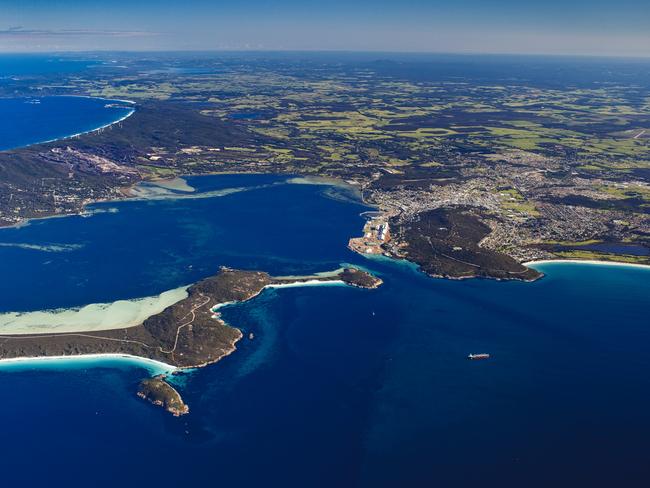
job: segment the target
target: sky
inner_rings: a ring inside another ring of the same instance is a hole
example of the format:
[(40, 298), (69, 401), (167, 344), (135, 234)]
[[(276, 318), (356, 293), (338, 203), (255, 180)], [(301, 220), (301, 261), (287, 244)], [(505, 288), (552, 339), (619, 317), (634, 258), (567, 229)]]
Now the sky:
[(75, 0), (0, 0), (0, 52), (123, 50), (324, 50), (488, 53), (575, 54), (613, 56), (650, 56), (650, 0), (442, 0)]

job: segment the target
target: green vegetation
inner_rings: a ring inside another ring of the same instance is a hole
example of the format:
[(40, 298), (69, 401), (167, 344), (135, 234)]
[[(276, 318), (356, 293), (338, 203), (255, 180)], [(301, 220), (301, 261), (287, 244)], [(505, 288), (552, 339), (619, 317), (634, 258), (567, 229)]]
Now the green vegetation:
[(599, 191), (621, 199), (633, 198), (642, 200), (650, 203), (650, 186), (642, 186), (638, 184), (620, 184), (616, 186), (608, 185), (599, 187)]
[(153, 179), (157, 178), (161, 178), (168, 177), (175, 175), (175, 173), (173, 169), (162, 167), (150, 165), (138, 165), (138, 168), (145, 174), (149, 175)]
[(624, 255), (618, 254), (612, 254), (593, 251), (573, 250), (571, 251), (567, 251), (555, 252), (554, 254), (559, 257), (565, 259), (592, 260), (605, 261), (620, 262), (632, 264), (650, 264), (650, 261), (647, 256)]
[(515, 212), (533, 217), (539, 216), (539, 212), (533, 203), (526, 200), (522, 194), (517, 189), (509, 188), (510, 189), (499, 190), (498, 195), (501, 201), (501, 207), (508, 212)]
[(544, 241), (545, 244), (562, 245), (560, 246), (573, 247), (583, 246), (601, 243), (603, 241), (599, 240), (591, 239), (593, 240), (577, 241), (556, 241), (550, 240)]
[[(395, 222), (395, 255), (406, 245), (415, 243), (423, 262), (431, 262), (431, 245), (416, 224), (429, 210), (448, 207), (470, 212), (472, 218), (454, 217), (473, 238), (447, 248), (440, 243), (437, 266), (471, 276), (475, 258), (495, 265), (506, 253), (516, 261), (556, 252), (572, 257), (594, 259), (600, 255), (580, 247), (599, 242), (631, 242), (646, 247), (650, 233), (650, 94), (642, 85), (594, 82), (554, 88), (532, 79), (494, 80), (436, 74), (409, 79), (408, 71), (379, 64), (311, 63), (201, 56), (198, 72), (183, 68), (187, 61), (164, 55), (161, 62), (113, 53), (120, 66), (96, 66), (84, 73), (52, 75), (44, 79), (7, 79), (3, 95), (84, 94), (137, 101), (135, 114), (110, 128), (78, 138), (0, 155), (0, 223), (14, 224), (25, 217), (78, 212), (87, 201), (111, 199), (142, 179), (166, 178), (174, 175), (231, 172), (278, 172), (336, 177), (360, 185), (365, 199), (404, 219)], [(519, 279), (521, 269), (510, 261), (492, 267), (488, 274)], [(488, 225), (478, 236), (471, 233), (478, 224)], [(463, 257), (469, 242), (476, 249)], [(442, 236), (439, 240), (449, 243), (454, 239)]]
[[(650, 124), (650, 101), (632, 101), (625, 87), (613, 86), (561, 90), (528, 86), (480, 85), (464, 82), (412, 82), (383, 77), (375, 78), (369, 69), (354, 73), (338, 73), (334, 70), (323, 70), (306, 77), (298, 77), (287, 71), (262, 68), (255, 70), (221, 67), (217, 72), (196, 76), (159, 76), (131, 74), (85, 82), (87, 93), (112, 98), (200, 103), (200, 113), (207, 117), (245, 126), (247, 130), (264, 138), (265, 153), (270, 161), (322, 167), (345, 165), (361, 162), (371, 166), (432, 168), (446, 165), (452, 152), (501, 153), (513, 150), (525, 151), (548, 157), (571, 158), (575, 170), (590, 178), (631, 174), (650, 166), (650, 132), (642, 133)], [(520, 198), (504, 203), (504, 209), (518, 213), (536, 215), (535, 206)], [(226, 150), (252, 153), (254, 148), (233, 144)], [(251, 117), (238, 118), (239, 114), (255, 114)]]

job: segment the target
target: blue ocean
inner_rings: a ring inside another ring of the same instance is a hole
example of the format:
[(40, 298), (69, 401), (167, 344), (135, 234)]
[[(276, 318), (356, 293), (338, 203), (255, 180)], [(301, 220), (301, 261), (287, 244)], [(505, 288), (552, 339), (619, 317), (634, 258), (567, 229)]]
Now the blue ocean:
[[(302, 182), (286, 175), (223, 175), (186, 178), (194, 192), (171, 190), (140, 199), (92, 205), (84, 215), (33, 221), (23, 227), (0, 229), (0, 312), (41, 310), (149, 296), (213, 275), (221, 265), (293, 275), (332, 270), (347, 262), (364, 267), (385, 280), (378, 290), (328, 286), (267, 290), (253, 300), (221, 309), (225, 320), (245, 333), (237, 351), (217, 364), (173, 378), (191, 412), (178, 419), (136, 397), (137, 382), (154, 371), (137, 362), (116, 359), (0, 366), (0, 433), (0, 471), (3, 486), (132, 487), (139, 486), (434, 487), (498, 486), (502, 487), (595, 486), (647, 487), (650, 481), (648, 439), (650, 435), (650, 331), (647, 308), (650, 291), (650, 270), (632, 267), (559, 263), (539, 265), (546, 277), (534, 283), (429, 279), (408, 263), (360, 257), (347, 249), (347, 239), (360, 233), (366, 208), (349, 188)], [(85, 115), (69, 126), (22, 134), (23, 140), (0, 141), (5, 148), (83, 131), (104, 123), (84, 108)], [(105, 101), (51, 100), (52, 104), (92, 103), (103, 113)], [(490, 361), (467, 361), (470, 352), (489, 352)], [(11, 108), (26, 114), (24, 104)]]
[[(26, 311), (153, 295), (214, 273), (220, 265), (269, 271), (276, 274), (299, 274), (334, 269), (342, 263), (356, 263), (383, 277), (385, 284), (377, 290), (361, 290), (338, 286), (268, 290), (254, 300), (222, 309), (225, 320), (255, 337), (241, 341), (237, 352), (215, 365), (174, 378), (192, 412), (179, 420), (135, 397), (137, 381), (150, 372), (132, 363), (108, 362), (12, 366), (0, 369), (0, 389), (4, 392), (0, 420), (6, 443), (0, 462), (7, 486), (38, 485), (96, 486), (158, 484), (257, 486), (272, 480), (275, 486), (462, 486), (483, 482), (503, 486), (585, 485), (630, 480), (625, 486), (640, 486), (649, 479), (646, 440), (650, 432), (650, 357), (645, 349), (650, 337), (646, 306), (650, 290), (648, 269), (578, 264), (540, 265), (547, 277), (535, 283), (433, 280), (404, 263), (365, 259), (346, 250), (346, 239), (360, 231), (362, 207), (346, 189), (320, 185), (290, 184), (290, 177), (274, 175), (223, 175), (187, 179), (197, 192), (160, 199), (93, 205), (90, 215), (35, 221), (22, 228), (0, 230), (1, 309)], [(488, 362), (466, 361), (468, 352), (489, 351), (494, 357)]]
[(0, 98), (0, 150), (6, 150), (66, 137), (94, 130), (112, 123), (130, 114), (134, 110), (129, 103), (116, 103), (110, 100), (95, 98), (64, 96), (10, 98)]

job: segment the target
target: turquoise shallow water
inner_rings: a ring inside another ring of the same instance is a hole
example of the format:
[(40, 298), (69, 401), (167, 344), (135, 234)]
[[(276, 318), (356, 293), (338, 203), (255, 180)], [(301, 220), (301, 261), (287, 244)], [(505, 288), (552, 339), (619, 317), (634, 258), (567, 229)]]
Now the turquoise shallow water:
[[(576, 264), (540, 264), (547, 277), (534, 283), (432, 280), (401, 263), (366, 259), (346, 250), (347, 238), (360, 232), (364, 207), (347, 199), (347, 193), (329, 187), (286, 184), (286, 177), (270, 175), (228, 175), (188, 179), (203, 194), (232, 187), (242, 190), (222, 197), (129, 202), (96, 205), (92, 216), (37, 221), (24, 228), (0, 230), (0, 310), (33, 310), (152, 295), (210, 275), (221, 265), (266, 270), (276, 274), (301, 274), (332, 269), (344, 261), (364, 265), (386, 281), (377, 291), (335, 286), (267, 290), (254, 300), (222, 309), (224, 318), (256, 338), (240, 342), (237, 352), (217, 364), (174, 379), (192, 411), (178, 420), (134, 397), (136, 384), (148, 371), (135, 364), (98, 361), (73, 367), (0, 369), (0, 425), (5, 443), (0, 462), (4, 480), (10, 485), (114, 486), (161, 484), (248, 486), (467, 486), (476, 482), (494, 486), (618, 486), (646, 486), (650, 480), (646, 441), (650, 433), (650, 367), (647, 301), (650, 291), (650, 272), (644, 269)], [(490, 352), (490, 361), (466, 361), (469, 352)]]

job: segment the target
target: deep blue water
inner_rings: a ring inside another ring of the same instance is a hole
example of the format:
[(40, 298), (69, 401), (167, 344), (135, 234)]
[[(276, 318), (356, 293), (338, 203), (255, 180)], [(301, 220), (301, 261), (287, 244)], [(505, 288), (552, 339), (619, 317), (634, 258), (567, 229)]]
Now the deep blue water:
[(78, 72), (97, 65), (97, 61), (76, 57), (41, 54), (3, 54), (0, 54), (0, 79), (11, 77), (30, 77), (57, 74), (64, 74)]
[[(650, 390), (649, 322), (647, 316), (650, 271), (636, 268), (563, 264), (542, 265), (547, 277), (535, 283), (432, 280), (407, 265), (357, 256), (346, 249), (347, 238), (361, 231), (363, 206), (350, 201), (344, 191), (320, 186), (283, 184), (285, 176), (228, 175), (188, 179), (201, 192), (231, 188), (248, 189), (222, 197), (99, 204), (95, 215), (37, 221), (24, 228), (0, 230), (0, 310), (28, 310), (150, 295), (207, 276), (223, 265), (294, 274), (332, 269), (342, 262), (358, 263), (381, 275), (386, 284), (374, 291), (337, 286), (268, 290), (250, 302), (222, 309), (226, 320), (256, 337), (242, 341), (237, 352), (215, 365), (175, 379), (192, 412), (179, 420), (135, 397), (135, 387), (146, 371), (133, 366), (98, 363), (96, 367), (0, 369), (0, 427), (4, 438), (0, 466), (5, 486), (168, 486), (176, 484), (187, 486), (470, 486), (647, 486), (649, 482)], [(490, 361), (466, 361), (468, 352), (491, 352)], [(50, 252), (7, 245), (47, 245)]]
[[(234, 188), (246, 190), (228, 196), (203, 199), (183, 199), (160, 201), (131, 201), (118, 204), (101, 204), (90, 209), (100, 212), (90, 217), (71, 217), (34, 221), (27, 227), (0, 230), (0, 276), (12, 277), (0, 284), (0, 311), (17, 310), (34, 310), (147, 296), (193, 282), (216, 272), (221, 264), (238, 268), (261, 269), (276, 274), (301, 274), (337, 268), (342, 259), (353, 259), (356, 255), (346, 250), (347, 237), (358, 233), (362, 221), (357, 215), (368, 208), (349, 201), (344, 190), (328, 189), (338, 199), (324, 198), (310, 185), (278, 185), (288, 178), (272, 175), (226, 175), (217, 177), (189, 178), (190, 183), (201, 192)], [(64, 251), (42, 252), (27, 248), (35, 244)]]
[(5, 150), (65, 137), (93, 130), (114, 122), (129, 114), (133, 109), (127, 104), (114, 102), (106, 99), (81, 97), (61, 96), (36, 98), (0, 98), (0, 150)]

